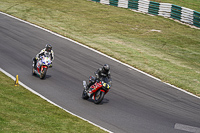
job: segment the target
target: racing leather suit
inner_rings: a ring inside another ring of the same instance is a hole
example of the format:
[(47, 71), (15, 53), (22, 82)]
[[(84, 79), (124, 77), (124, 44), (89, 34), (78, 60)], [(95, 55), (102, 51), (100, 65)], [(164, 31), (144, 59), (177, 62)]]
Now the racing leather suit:
[(86, 87), (87, 91), (90, 87), (91, 86), (98, 80), (102, 80), (103, 77), (108, 77), (108, 79), (111, 79), (111, 75), (109, 70), (108, 72), (105, 71), (101, 68), (99, 68), (95, 73), (95, 77), (96, 75), (95, 79), (91, 80), (87, 86)]
[[(40, 56), (44, 55), (44, 54), (46, 50), (46, 48), (43, 49), (37, 54), (35, 58), (33, 58), (34, 63), (34, 67), (36, 67), (36, 64), (39, 57), (40, 59)], [(50, 53), (51, 57), (51, 61), (53, 62), (54, 58), (54, 53), (52, 49)], [(52, 67), (52, 64), (49, 66)]]

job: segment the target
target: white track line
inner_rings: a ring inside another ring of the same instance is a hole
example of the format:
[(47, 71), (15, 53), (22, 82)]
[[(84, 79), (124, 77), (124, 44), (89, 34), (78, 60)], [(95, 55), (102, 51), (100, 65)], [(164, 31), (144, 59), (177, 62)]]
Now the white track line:
[(176, 129), (185, 131), (193, 133), (200, 133), (200, 128), (187, 125), (176, 123), (174, 127)]
[[(110, 131), (109, 130), (102, 127), (86, 119), (71, 112), (58, 105), (45, 97), (40, 94), (32, 89), (21, 82), (19, 80), (19, 84), (28, 90), (37, 95), (48, 102), (60, 108), (61, 109), (62, 109), (68, 113), (70, 113), (70, 114), (79, 118), (87, 122), (88, 122), (93, 125), (100, 128), (101, 129), (107, 132), (112, 133), (114, 132)], [(2, 72), (9, 77), (15, 81), (16, 79), (16, 78), (1, 68), (0, 69), (1, 73)]]

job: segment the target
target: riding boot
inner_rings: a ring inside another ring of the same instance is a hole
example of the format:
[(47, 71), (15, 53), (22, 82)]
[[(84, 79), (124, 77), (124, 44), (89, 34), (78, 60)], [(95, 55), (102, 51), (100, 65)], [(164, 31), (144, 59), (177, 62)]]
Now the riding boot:
[(87, 83), (86, 90), (89, 90), (89, 85)]
[(37, 61), (36, 58), (33, 58), (33, 64), (35, 69), (36, 69), (36, 65)]
[(86, 90), (90, 90), (88, 89), (95, 83), (93, 82), (89, 82), (89, 84), (87, 84), (86, 89)]

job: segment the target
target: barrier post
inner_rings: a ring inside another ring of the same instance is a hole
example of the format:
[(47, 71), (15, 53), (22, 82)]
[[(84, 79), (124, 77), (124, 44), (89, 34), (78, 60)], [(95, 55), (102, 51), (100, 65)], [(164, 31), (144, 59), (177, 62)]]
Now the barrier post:
[(19, 82), (18, 75), (16, 75), (15, 86), (19, 86)]

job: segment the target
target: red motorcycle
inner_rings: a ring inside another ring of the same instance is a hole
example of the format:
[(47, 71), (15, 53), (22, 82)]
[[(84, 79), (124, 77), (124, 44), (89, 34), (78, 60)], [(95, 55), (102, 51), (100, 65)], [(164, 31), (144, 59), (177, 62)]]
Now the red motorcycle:
[[(101, 103), (101, 102), (103, 99), (105, 95), (106, 93), (107, 95), (107, 93), (111, 87), (111, 80), (110, 80), (106, 77), (107, 78), (103, 78), (100, 80), (96, 80), (96, 81), (92, 86), (91, 85), (89, 89), (86, 88), (87, 84), (86, 80), (85, 82), (84, 80), (83, 83), (84, 89), (82, 94), (82, 98), (86, 100), (90, 98), (92, 98), (93, 99), (95, 104), (97, 104)], [(89, 80), (90, 81), (91, 79), (95, 79), (95, 78), (91, 76)]]

